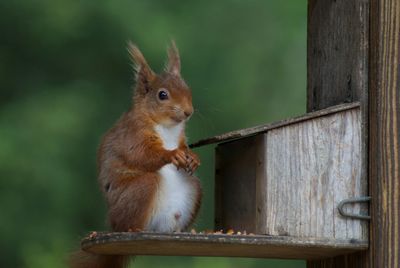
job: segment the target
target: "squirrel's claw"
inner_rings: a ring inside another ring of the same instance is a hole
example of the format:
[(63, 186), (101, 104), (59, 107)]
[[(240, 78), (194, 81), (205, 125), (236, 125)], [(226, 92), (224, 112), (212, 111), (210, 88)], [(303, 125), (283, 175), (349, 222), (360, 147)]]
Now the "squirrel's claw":
[(188, 164), (187, 166), (187, 170), (190, 175), (194, 175), (193, 174), (198, 167), (200, 163), (200, 162), (197, 156), (192, 152), (188, 152), (187, 157)]

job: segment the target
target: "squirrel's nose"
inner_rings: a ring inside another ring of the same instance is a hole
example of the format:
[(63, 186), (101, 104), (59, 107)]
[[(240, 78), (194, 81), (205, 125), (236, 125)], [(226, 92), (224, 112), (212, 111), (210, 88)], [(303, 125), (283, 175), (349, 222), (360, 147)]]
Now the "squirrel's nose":
[(191, 109), (190, 111), (186, 110), (185, 109), (184, 113), (186, 117), (190, 117), (192, 113)]
[(187, 107), (183, 109), (184, 115), (188, 118), (192, 115), (193, 111), (193, 109), (190, 105), (189, 107)]

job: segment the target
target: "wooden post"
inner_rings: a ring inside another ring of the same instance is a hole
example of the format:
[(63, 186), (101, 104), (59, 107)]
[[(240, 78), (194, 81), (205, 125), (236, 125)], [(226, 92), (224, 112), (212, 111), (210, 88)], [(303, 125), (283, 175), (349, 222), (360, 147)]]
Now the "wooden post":
[[(340, 256), (329, 259), (307, 262), (308, 268), (339, 267), (400, 267), (400, 160), (399, 156), (400, 130), (400, 59), (399, 55), (400, 45), (400, 3), (396, 0), (309, 0), (308, 31), (308, 110), (316, 110), (351, 100), (360, 100), (364, 109), (365, 121), (369, 123), (368, 157), (369, 161), (369, 187), (372, 198), (371, 206), (370, 247), (368, 251), (360, 253)], [(348, 82), (348, 86), (345, 85), (346, 77)], [(353, 76), (354, 71), (359, 75)], [(369, 54), (366, 52), (369, 46)]]
[(372, 207), (372, 229), (370, 233), (370, 251), (373, 267), (400, 267), (400, 160), (399, 156), (400, 130), (400, 41), (400, 4), (398, 0), (371, 0), (370, 73), (369, 101), (370, 109), (369, 115), (370, 133), (369, 149), (370, 153), (370, 191), (373, 198)]

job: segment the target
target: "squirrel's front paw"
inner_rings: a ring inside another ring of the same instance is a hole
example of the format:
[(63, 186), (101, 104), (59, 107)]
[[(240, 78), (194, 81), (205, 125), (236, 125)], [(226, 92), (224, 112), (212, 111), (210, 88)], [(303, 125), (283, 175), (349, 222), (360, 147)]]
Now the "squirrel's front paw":
[(187, 165), (186, 154), (184, 150), (178, 149), (176, 149), (172, 151), (171, 162), (178, 168), (176, 169), (182, 168), (186, 169)]
[(198, 167), (200, 164), (200, 160), (198, 156), (192, 151), (188, 149), (187, 151), (186, 149), (186, 158), (187, 162), (186, 171), (190, 174), (192, 175)]

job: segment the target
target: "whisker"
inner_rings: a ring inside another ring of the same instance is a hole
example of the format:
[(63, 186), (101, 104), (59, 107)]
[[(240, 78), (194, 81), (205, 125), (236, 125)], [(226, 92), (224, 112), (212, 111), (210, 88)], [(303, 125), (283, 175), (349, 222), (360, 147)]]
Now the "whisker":
[(203, 136), (208, 135), (210, 131), (215, 131), (215, 125), (214, 125), (212, 120), (206, 118), (199, 109), (195, 108), (194, 111), (195, 111), (193, 116), (196, 117), (200, 118), (201, 130), (202, 131), (201, 136)]

